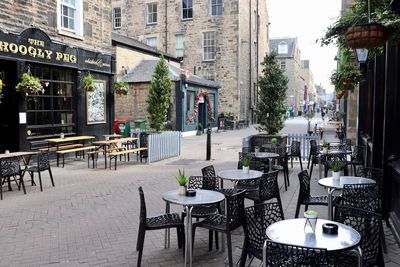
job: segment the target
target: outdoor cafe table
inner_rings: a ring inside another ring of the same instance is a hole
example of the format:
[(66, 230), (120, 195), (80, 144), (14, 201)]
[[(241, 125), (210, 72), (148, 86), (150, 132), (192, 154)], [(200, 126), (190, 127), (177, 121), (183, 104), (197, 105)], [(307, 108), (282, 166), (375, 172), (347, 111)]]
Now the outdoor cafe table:
[(334, 149), (336, 150), (328, 150), (328, 152), (327, 153), (323, 153), (323, 150), (319, 151), (318, 161), (319, 171), (319, 179), (322, 179), (322, 166), (321, 157), (325, 157), (329, 155), (342, 154), (352, 154), (352, 151), (350, 150), (340, 150)]
[(344, 184), (373, 184), (377, 183), (373, 180), (369, 178), (350, 176), (340, 176), (340, 181), (337, 182), (333, 180), (333, 177), (329, 177), (321, 179), (317, 182), (323, 187), (327, 188), (328, 192), (328, 219), (332, 220), (333, 216), (332, 197), (332, 193), (336, 190), (342, 190), (344, 186)]
[(45, 142), (46, 140), (49, 144), (55, 144), (57, 151), (60, 144), (70, 142), (77, 142), (81, 141), (83, 146), (84, 144), (84, 142), (90, 140), (95, 139), (95, 136), (70, 136), (72, 137), (58, 138), (54, 138), (46, 139)]
[[(250, 156), (261, 159), (271, 159), (279, 157), (279, 154), (275, 153), (265, 152), (252, 152), (248, 154), (250, 155)], [(272, 160), (269, 160), (269, 170), (273, 169), (272, 168)]]
[(119, 138), (107, 140), (96, 141), (92, 142), (94, 145), (98, 145), (103, 147), (104, 149), (105, 165), (105, 169), (107, 169), (107, 148), (116, 148), (118, 147), (118, 143), (127, 143), (132, 142), (137, 140), (139, 138), (133, 137), (126, 137), (124, 138)]
[(234, 191), (237, 192), (237, 183), (240, 181), (256, 179), (261, 177), (263, 173), (260, 171), (255, 170), (251, 170), (250, 169), (248, 173), (244, 173), (242, 169), (235, 169), (233, 170), (226, 170), (218, 172), (218, 177), (222, 179), (229, 180), (234, 182)]
[[(300, 218), (296, 219), (292, 219), (279, 221), (268, 226), (266, 230), (267, 238), (272, 241), (291, 245), (308, 247), (313, 248), (324, 248), (328, 251), (340, 251), (357, 249), (359, 266), (361, 266), (362, 260), (362, 252), (359, 246), (361, 239), (360, 233), (351, 227), (344, 224), (328, 220), (318, 219), (316, 224), (314, 233), (306, 233), (304, 231), (306, 220), (305, 218)], [(323, 234), (322, 225), (326, 223), (332, 223), (338, 225), (338, 234)], [(264, 242), (263, 253), (263, 257), (265, 257), (266, 247)], [(264, 259), (264, 266), (266, 266), (266, 259)]]
[(196, 195), (192, 196), (180, 195), (179, 190), (175, 190), (167, 192), (162, 195), (162, 199), (167, 202), (167, 213), (169, 213), (169, 205), (170, 203), (184, 206), (186, 213), (186, 220), (185, 243), (185, 256), (184, 267), (189, 260), (189, 266), (192, 267), (192, 215), (191, 213), (194, 206), (215, 204), (223, 201), (225, 197), (222, 193), (215, 191), (199, 189), (196, 189)]
[(113, 133), (115, 134), (106, 134), (102, 136), (106, 139), (105, 140), (115, 139), (118, 138), (122, 138), (123, 136), (124, 135)]
[[(26, 152), (21, 152), (16, 152), (4, 153), (0, 154), (0, 160), (3, 159), (16, 157), (21, 158), (24, 164), (24, 168), (23, 168), (21, 173), (21, 177), (23, 177), (28, 167), (28, 165), (32, 156), (37, 154), (39, 152), (32, 151)], [(8, 188), (11, 192), (12, 190), (10, 183), (8, 184)], [(1, 187), (1, 183), (0, 185)]]

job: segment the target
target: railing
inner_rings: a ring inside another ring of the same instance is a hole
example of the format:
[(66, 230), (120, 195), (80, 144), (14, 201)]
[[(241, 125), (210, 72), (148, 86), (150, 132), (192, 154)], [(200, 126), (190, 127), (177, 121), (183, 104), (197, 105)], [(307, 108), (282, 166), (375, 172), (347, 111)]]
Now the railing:
[(320, 142), (320, 136), (318, 133), (314, 133), (310, 135), (308, 134), (297, 134), (289, 133), (287, 139), (288, 144), (290, 145), (292, 142), (293, 141), (300, 141), (301, 147), (300, 145), (302, 159), (307, 159), (309, 154), (310, 146), (310, 140), (315, 140), (318, 145)]
[(181, 152), (181, 132), (177, 131), (169, 131), (167, 132), (155, 133), (151, 133), (148, 137), (148, 163), (161, 160), (172, 157), (179, 156)]

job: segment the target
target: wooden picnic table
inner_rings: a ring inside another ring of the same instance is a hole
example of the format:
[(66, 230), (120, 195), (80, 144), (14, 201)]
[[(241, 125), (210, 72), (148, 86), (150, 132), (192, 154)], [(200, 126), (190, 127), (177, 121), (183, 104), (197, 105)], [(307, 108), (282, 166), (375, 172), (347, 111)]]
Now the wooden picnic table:
[[(97, 138), (94, 136), (69, 136), (71, 137), (59, 138), (54, 138), (46, 139), (44, 140), (48, 142), (48, 147), (50, 151), (50, 149), (51, 145), (55, 145), (56, 149), (56, 153), (60, 150), (60, 146), (64, 143), (76, 143), (80, 141), (82, 142), (81, 147), (80, 145), (80, 150), (85, 151), (81, 148), (85, 146), (85, 141), (91, 140)], [(66, 147), (63, 149), (67, 150), (67, 149), (72, 151), (73, 149), (77, 149), (77, 152), (79, 148), (75, 147)], [(57, 153), (57, 166), (59, 166), (59, 154)], [(84, 158), (84, 154), (83, 152), (83, 156)], [(64, 154), (63, 157), (64, 159)]]
[(106, 139), (104, 140), (117, 139), (124, 137), (122, 136), (124, 135), (119, 134), (115, 134), (116, 133), (112, 134), (106, 134), (102, 136)]
[(105, 169), (107, 169), (107, 153), (109, 149), (115, 148), (116, 150), (121, 148), (117, 145), (120, 143), (134, 143), (132, 142), (138, 140), (138, 138), (134, 137), (125, 137), (123, 138), (118, 138), (109, 140), (105, 140), (95, 141), (93, 143), (94, 145), (98, 145), (102, 147), (103, 147), (105, 160)]

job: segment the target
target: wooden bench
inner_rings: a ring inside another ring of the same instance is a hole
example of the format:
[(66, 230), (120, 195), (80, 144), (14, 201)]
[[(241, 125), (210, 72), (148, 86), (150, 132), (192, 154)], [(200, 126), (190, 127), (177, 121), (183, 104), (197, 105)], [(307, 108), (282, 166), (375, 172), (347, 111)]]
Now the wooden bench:
[(87, 150), (92, 150), (96, 149), (96, 146), (83, 146), (81, 147), (73, 148), (69, 149), (61, 150), (56, 151), (57, 155), (57, 168), (59, 165), (59, 155), (62, 155), (63, 157), (63, 166), (64, 168), (65, 158), (65, 154), (74, 152), (78, 152), (83, 151), (83, 152)]
[(71, 144), (67, 145), (59, 146), (58, 148), (53, 146), (54, 147), (49, 147), (37, 149), (40, 151), (43, 152), (51, 152), (65, 150), (70, 149), (83, 147), (83, 145), (81, 144)]
[(128, 162), (129, 160), (129, 153), (137, 153), (141, 151), (147, 150), (147, 147), (142, 147), (133, 149), (126, 150), (122, 150), (108, 153), (108, 154), (110, 158), (110, 170), (111, 168), (113, 158), (115, 161), (115, 171), (117, 168), (117, 160), (118, 156), (124, 155), (128, 155)]

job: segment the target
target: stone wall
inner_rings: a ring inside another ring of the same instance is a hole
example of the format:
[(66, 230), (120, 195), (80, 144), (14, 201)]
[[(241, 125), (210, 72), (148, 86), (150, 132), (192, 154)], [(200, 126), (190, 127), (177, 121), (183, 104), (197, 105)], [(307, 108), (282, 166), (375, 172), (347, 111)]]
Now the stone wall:
[[(193, 1), (193, 19), (181, 20), (181, 1), (164, 0), (158, 2), (157, 24), (146, 25), (146, 1), (129, 1), (117, 0), (112, 2), (114, 7), (121, 7), (123, 16), (121, 28), (115, 32), (144, 41), (149, 37), (156, 37), (159, 50), (175, 56), (176, 34), (184, 34), (185, 42), (184, 56), (182, 65), (189, 68), (191, 73), (198, 75), (206, 79), (215, 80), (220, 85), (219, 110), (233, 112), (237, 118), (249, 119), (249, 102), (250, 94), (257, 75), (255, 46), (256, 28), (252, 26), (250, 35), (250, 23), (255, 23), (254, 16), (254, 11), (259, 1), (259, 16), (260, 20), (259, 25), (263, 25), (261, 35), (266, 32), (267, 19), (266, 5), (265, 1), (253, 0), (240, 1), (232, 0), (223, 2), (223, 16), (210, 16), (210, 1)], [(216, 44), (217, 48), (215, 61), (203, 61), (203, 34), (208, 31), (215, 31), (217, 37)], [(264, 43), (260, 46), (258, 55), (262, 58), (267, 50), (266, 37), (262, 36), (259, 41)]]
[(79, 36), (72, 34), (61, 34), (57, 26), (57, 1), (51, 0), (43, 0), (39, 1), (29, 0), (2, 0), (0, 3), (0, 28), (18, 34), (23, 30), (30, 27), (38, 27), (47, 33), (53, 41), (58, 41), (73, 46), (78, 46), (90, 50), (94, 50), (109, 53), (111, 52), (111, 0), (87, 0), (83, 1), (83, 36)]

